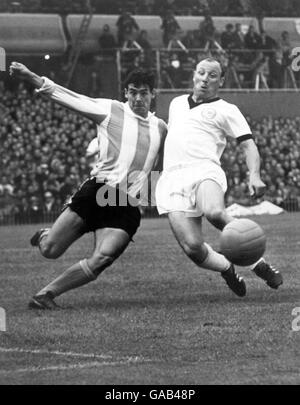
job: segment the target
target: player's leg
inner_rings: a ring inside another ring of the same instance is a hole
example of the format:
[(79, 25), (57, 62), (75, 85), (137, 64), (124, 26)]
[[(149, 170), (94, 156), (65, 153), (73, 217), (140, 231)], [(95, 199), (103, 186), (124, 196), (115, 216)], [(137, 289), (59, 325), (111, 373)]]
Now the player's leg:
[(235, 219), (226, 213), (224, 198), (224, 193), (220, 185), (215, 181), (211, 179), (207, 179), (202, 181), (197, 188), (196, 197), (197, 204), (203, 214), (212, 225), (221, 230), (230, 222)]
[(222, 255), (212, 249), (208, 244), (204, 242), (201, 223), (201, 217), (192, 217), (183, 212), (175, 211), (177, 212), (170, 212), (168, 215), (171, 228), (179, 244), (188, 257), (197, 265), (202, 268), (215, 271), (220, 272), (228, 285), (237, 295), (242, 296), (246, 295), (246, 287), (243, 279), (236, 274), (233, 265)]
[(84, 232), (85, 225), (83, 219), (75, 212), (68, 206), (61, 214), (57, 219), (53, 225), (52, 228), (43, 230), (38, 233), (38, 239), (36, 245), (38, 245), (42, 255), (47, 258), (51, 259), (55, 259), (62, 255), (72, 243), (82, 236)]
[[(218, 229), (221, 230), (234, 219), (234, 218), (227, 214), (224, 202), (224, 194), (220, 185), (213, 180), (207, 179), (200, 183), (197, 189), (196, 198), (198, 206), (210, 223)], [(272, 288), (277, 289), (283, 282), (280, 272), (262, 258), (257, 261), (257, 262), (250, 266), (250, 268), (257, 276), (261, 278)]]
[(58, 296), (72, 289), (80, 287), (96, 279), (103, 270), (109, 266), (121, 255), (128, 245), (131, 239), (128, 233), (122, 229), (104, 228), (95, 231), (95, 248), (92, 256), (86, 259), (82, 260), (68, 268), (65, 272), (45, 287), (33, 297), (29, 305), (30, 308), (41, 309), (54, 309), (56, 305), (53, 299)]

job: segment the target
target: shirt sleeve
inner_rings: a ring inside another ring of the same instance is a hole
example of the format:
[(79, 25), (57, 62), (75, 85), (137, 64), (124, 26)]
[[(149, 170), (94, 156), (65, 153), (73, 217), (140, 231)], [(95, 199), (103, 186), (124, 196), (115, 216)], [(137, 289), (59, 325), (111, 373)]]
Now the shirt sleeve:
[(238, 140), (240, 137), (244, 137), (245, 135), (249, 135), (251, 139), (252, 135), (252, 132), (245, 118), (238, 108), (234, 105), (231, 105), (231, 107), (227, 112), (225, 117), (224, 130), (227, 136), (233, 137), (234, 138)]
[(111, 108), (111, 104), (112, 100), (108, 99), (96, 99), (85, 96), (72, 91), (59, 85), (55, 83), (51, 80), (45, 77), (41, 77), (44, 81), (43, 86), (40, 88), (35, 90), (36, 93), (46, 95), (52, 100), (64, 106), (82, 114), (88, 117), (97, 121), (102, 121), (109, 113)]

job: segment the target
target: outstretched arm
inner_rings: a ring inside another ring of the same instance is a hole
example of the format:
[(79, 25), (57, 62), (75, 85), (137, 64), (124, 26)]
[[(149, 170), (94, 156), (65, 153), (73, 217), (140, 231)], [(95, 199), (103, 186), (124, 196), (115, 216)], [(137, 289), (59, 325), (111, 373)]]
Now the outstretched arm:
[(50, 98), (54, 101), (66, 107), (75, 111), (92, 120), (96, 123), (102, 122), (105, 118), (107, 114), (106, 112), (101, 110), (95, 99), (84, 96), (58, 85), (51, 81), (38, 75), (31, 71), (23, 64), (16, 62), (12, 62), (9, 69), (10, 75), (30, 83), (40, 92)]
[(246, 163), (249, 170), (249, 185), (250, 195), (258, 198), (263, 196), (265, 192), (266, 188), (265, 183), (261, 180), (260, 175), (260, 158), (258, 150), (256, 145), (252, 138), (244, 141), (240, 144), (245, 154), (246, 158)]

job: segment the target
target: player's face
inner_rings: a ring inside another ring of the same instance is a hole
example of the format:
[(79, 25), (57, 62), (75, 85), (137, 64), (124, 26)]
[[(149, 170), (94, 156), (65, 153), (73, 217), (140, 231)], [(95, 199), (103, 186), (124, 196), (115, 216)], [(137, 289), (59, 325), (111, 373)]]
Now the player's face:
[(193, 90), (194, 94), (197, 99), (208, 99), (216, 97), (219, 89), (224, 83), (224, 77), (221, 77), (221, 73), (222, 73), (220, 64), (216, 61), (212, 61), (202, 60), (197, 66), (193, 78), (194, 86)]
[(129, 106), (135, 114), (146, 118), (150, 109), (152, 99), (154, 98), (154, 93), (150, 89), (148, 85), (144, 85), (136, 86), (133, 84), (129, 84), (127, 89), (125, 89), (125, 96), (128, 100)]

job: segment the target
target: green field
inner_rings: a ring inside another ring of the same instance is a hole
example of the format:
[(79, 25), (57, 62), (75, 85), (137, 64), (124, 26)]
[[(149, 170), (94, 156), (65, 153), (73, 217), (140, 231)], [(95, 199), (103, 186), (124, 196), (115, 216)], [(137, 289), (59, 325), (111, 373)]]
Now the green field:
[[(0, 276), (0, 307), (5, 308), (7, 315), (7, 332), (0, 332), (0, 384), (146, 384), (300, 384), (300, 332), (292, 331), (292, 309), (300, 306), (300, 215), (286, 213), (279, 216), (254, 217), (264, 228), (268, 237), (266, 258), (282, 271), (284, 283), (279, 290), (272, 290), (246, 268), (238, 268), (239, 273), (245, 277), (248, 295), (244, 298), (235, 297), (218, 274), (199, 269), (184, 256), (171, 233), (166, 219), (144, 219), (134, 242), (113, 266), (105, 271), (95, 282), (57, 298), (62, 310), (49, 312), (27, 310), (27, 303), (31, 296), (71, 264), (89, 255), (92, 248), (91, 235), (86, 236), (68, 250), (62, 258), (52, 261), (42, 258), (36, 249), (31, 248), (28, 241), (36, 226), (0, 227)], [(207, 240), (217, 248), (217, 232), (205, 222)]]

